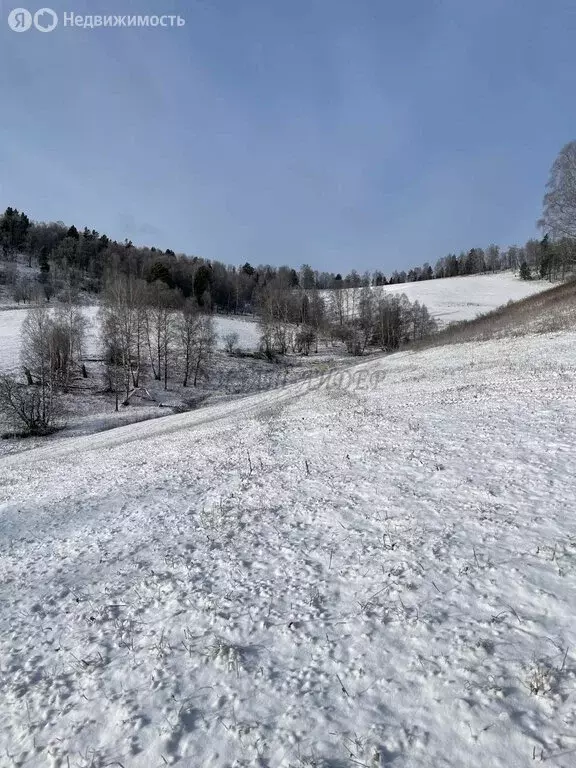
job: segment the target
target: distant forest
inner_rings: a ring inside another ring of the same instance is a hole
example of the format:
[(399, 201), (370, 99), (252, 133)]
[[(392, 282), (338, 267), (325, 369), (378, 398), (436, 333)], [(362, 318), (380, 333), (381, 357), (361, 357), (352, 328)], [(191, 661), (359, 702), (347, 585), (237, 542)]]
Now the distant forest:
[[(307, 264), (297, 270), (288, 266), (254, 265), (247, 263), (237, 266), (151, 247), (138, 247), (128, 240), (120, 243), (86, 226), (83, 230), (57, 222), (34, 222), (23, 212), (9, 206), (0, 217), (0, 252), (4, 263), (0, 270), (0, 282), (6, 286), (16, 301), (28, 302), (38, 293), (38, 282), (47, 300), (72, 283), (79, 292), (101, 294), (108, 279), (115, 275), (123, 275), (150, 283), (159, 280), (182, 294), (184, 298), (193, 298), (206, 311), (237, 313), (254, 312), (259, 305), (266, 288), (276, 290), (299, 288), (306, 290), (328, 290), (394, 284), (492, 272), (510, 269), (519, 270), (521, 278), (563, 279), (576, 259), (576, 238), (564, 237), (551, 242), (547, 235), (541, 240), (531, 239), (522, 246), (511, 246), (505, 249), (492, 245), (442, 257), (432, 267), (428, 262), (405, 271), (395, 271), (387, 277), (381, 270), (359, 274), (355, 269), (344, 275), (327, 271), (318, 272)], [(34, 279), (15, 266), (18, 254), (23, 255), (25, 263), (39, 272), (39, 279)]]

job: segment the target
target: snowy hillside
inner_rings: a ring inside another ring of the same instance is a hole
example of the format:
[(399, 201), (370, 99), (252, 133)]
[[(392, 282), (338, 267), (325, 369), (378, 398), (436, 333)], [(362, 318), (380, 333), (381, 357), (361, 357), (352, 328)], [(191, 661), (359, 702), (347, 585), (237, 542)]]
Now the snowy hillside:
[(576, 334), (568, 333), (439, 348), (372, 361), (311, 389), (298, 385), (220, 406), (69, 441), (0, 460), (0, 764), (9, 766), (121, 766), (125, 768), (257, 766), (520, 768), (541, 760), (562, 768), (573, 765), (576, 746), (576, 619), (573, 612), (576, 589), (576, 461), (573, 426), (576, 421)]
[[(549, 282), (537, 280), (531, 281), (523, 281), (511, 271), (492, 274), (475, 275), (399, 284), (374, 288), (374, 293), (399, 294), (404, 293), (412, 302), (416, 300), (426, 305), (431, 315), (442, 325), (455, 321), (470, 320), (481, 314), (497, 308), (511, 301), (517, 301), (551, 287)], [(352, 304), (353, 289), (348, 289), (349, 304)], [(330, 298), (330, 292), (323, 292), (326, 298)]]

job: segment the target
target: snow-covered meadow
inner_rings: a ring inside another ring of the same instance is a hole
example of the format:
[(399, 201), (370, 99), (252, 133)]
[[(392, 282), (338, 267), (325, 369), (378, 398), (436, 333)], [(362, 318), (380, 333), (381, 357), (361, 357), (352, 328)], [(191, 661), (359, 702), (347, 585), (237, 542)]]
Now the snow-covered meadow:
[(9, 766), (240, 767), (352, 766), (520, 768), (541, 761), (566, 768), (576, 759), (576, 515), (576, 457), (573, 426), (576, 421), (576, 333), (560, 333), (409, 352), (363, 364), (335, 378), (285, 388), (198, 411), (85, 437), (0, 459), (0, 764)]
[[(474, 275), (392, 285), (373, 288), (374, 294), (405, 294), (411, 302), (417, 301), (426, 306), (441, 327), (451, 322), (470, 320), (481, 314), (491, 311), (511, 301), (518, 301), (534, 294), (550, 288), (550, 283), (542, 280), (524, 281), (511, 271), (492, 274)], [(347, 289), (349, 309), (352, 313), (353, 295), (354, 289)], [(324, 297), (329, 300), (331, 292), (323, 292)]]
[[(478, 315), (495, 309), (511, 301), (516, 301), (551, 287), (547, 281), (522, 281), (512, 271), (494, 274), (465, 276), (374, 288), (375, 293), (404, 293), (412, 301), (418, 301), (425, 304), (434, 318), (442, 325), (449, 322), (473, 319)], [(25, 317), (26, 309), (0, 309), (0, 372), (16, 368), (19, 362), (20, 330)], [(240, 347), (251, 351), (258, 347), (260, 331), (256, 320), (233, 316), (215, 315), (215, 322), (220, 348), (224, 347), (224, 336), (229, 333), (238, 333)], [(88, 322), (86, 352), (87, 357), (99, 356), (98, 326), (98, 306), (85, 306), (83, 310)], [(321, 293), (329, 303), (332, 292), (325, 291)], [(350, 310), (353, 304), (352, 289), (348, 289)]]

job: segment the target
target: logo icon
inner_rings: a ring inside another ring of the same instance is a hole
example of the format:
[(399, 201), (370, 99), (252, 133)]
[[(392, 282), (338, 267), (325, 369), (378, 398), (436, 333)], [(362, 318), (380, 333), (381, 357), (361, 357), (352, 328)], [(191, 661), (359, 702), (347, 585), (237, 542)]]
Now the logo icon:
[(11, 29), (16, 32), (24, 32), (30, 29), (33, 23), (32, 14), (27, 9), (21, 8), (16, 8), (9, 13), (8, 20), (8, 24)]
[(49, 8), (43, 8), (34, 13), (34, 24), (37, 29), (42, 32), (50, 32), (54, 30), (58, 23), (58, 18), (56, 12)]
[(16, 8), (9, 13), (8, 20), (8, 24), (11, 29), (16, 32), (23, 32), (27, 31), (34, 25), (39, 32), (51, 32), (58, 24), (58, 17), (55, 11), (49, 8), (41, 8), (33, 16), (31, 12), (23, 8)]

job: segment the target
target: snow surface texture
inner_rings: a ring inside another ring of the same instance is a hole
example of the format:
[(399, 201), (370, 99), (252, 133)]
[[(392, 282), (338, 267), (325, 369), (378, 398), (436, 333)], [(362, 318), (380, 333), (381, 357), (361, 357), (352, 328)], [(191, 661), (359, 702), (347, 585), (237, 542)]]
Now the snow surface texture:
[[(523, 281), (511, 271), (501, 273), (466, 276), (392, 285), (374, 288), (374, 294), (405, 294), (411, 302), (418, 301), (426, 306), (431, 314), (441, 326), (451, 322), (474, 319), (478, 315), (491, 311), (511, 301), (518, 301), (534, 294), (550, 288), (552, 284), (542, 280)], [(353, 289), (346, 289), (349, 296), (349, 306), (352, 302)], [(332, 292), (326, 291), (323, 294), (328, 301)], [(355, 313), (350, 306), (350, 313)], [(358, 297), (361, 293), (356, 289)]]
[(576, 570), (575, 333), (568, 333), (404, 353), (357, 366), (342, 380), (319, 381), (316, 388), (295, 385), (211, 408), (67, 441), (0, 460), (0, 764), (4, 766), (195, 766), (452, 767), (520, 768), (544, 759), (559, 768), (575, 765), (576, 747)]
[[(28, 312), (24, 309), (0, 310), (0, 373), (15, 370), (19, 365), (20, 336), (22, 325)], [(224, 336), (229, 333), (234, 332), (238, 334), (238, 346), (244, 349), (253, 350), (258, 346), (260, 334), (259, 327), (256, 322), (229, 316), (216, 316), (214, 318), (219, 347), (224, 349)], [(86, 336), (85, 355), (89, 357), (98, 357), (100, 353), (98, 311), (98, 306), (88, 306), (80, 308), (88, 321)]]

